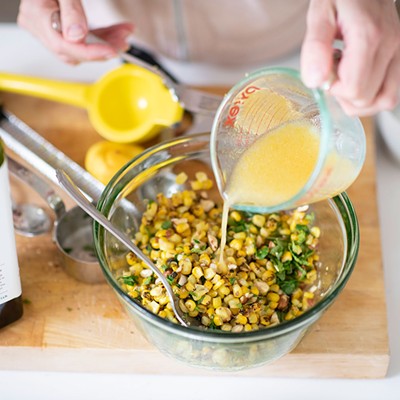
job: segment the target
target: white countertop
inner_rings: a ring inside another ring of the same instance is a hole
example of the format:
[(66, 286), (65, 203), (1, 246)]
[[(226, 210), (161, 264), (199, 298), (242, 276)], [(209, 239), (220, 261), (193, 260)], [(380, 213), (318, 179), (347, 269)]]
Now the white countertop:
[[(164, 400), (184, 398), (231, 399), (259, 398), (290, 399), (336, 399), (340, 396), (351, 399), (400, 399), (400, 249), (399, 245), (400, 233), (400, 215), (397, 210), (400, 203), (400, 165), (395, 162), (388, 153), (383, 141), (378, 137), (377, 152), (378, 198), (385, 278), (391, 359), (387, 378), (378, 380), (301, 379), (273, 378), (250, 378), (166, 376), (110, 374), (84, 374), (19, 371), (0, 371), (0, 398), (5, 400), (22, 399), (36, 400), (55, 399), (109, 399), (115, 397), (119, 399), (154, 399), (158, 397)], [(74, 78), (78, 76), (83, 80), (92, 80), (110, 68), (119, 64), (117, 60), (87, 64), (75, 67), (67, 66), (59, 61), (30, 35), (11, 24), (0, 24), (0, 70), (10, 72), (57, 78)], [(167, 65), (185, 82), (195, 84), (233, 84), (243, 76), (244, 71), (235, 71), (228, 74), (221, 70), (209, 70), (199, 66), (192, 67), (172, 64)], [(297, 66), (297, 56), (279, 63)], [(400, 123), (398, 131), (392, 133), (400, 136)]]

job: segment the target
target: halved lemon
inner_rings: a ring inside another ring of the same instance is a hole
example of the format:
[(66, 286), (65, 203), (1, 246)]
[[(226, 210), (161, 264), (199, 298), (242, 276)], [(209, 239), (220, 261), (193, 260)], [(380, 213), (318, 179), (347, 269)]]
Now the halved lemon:
[(104, 184), (107, 184), (120, 168), (121, 168), (134, 157), (142, 152), (144, 148), (135, 144), (116, 143), (107, 141), (101, 141), (92, 145), (88, 150), (85, 157), (85, 167), (87, 171)]

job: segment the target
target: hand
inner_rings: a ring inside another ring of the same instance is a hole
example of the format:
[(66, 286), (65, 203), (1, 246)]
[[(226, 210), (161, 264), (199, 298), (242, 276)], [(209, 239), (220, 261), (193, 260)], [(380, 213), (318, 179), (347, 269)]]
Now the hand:
[(337, 67), (336, 78), (328, 91), (338, 100), (345, 112), (351, 115), (371, 115), (382, 110), (394, 108), (398, 102), (398, 91), (400, 87), (400, 22), (393, 0), (311, 0), (307, 18), (307, 29), (302, 49), (301, 60), (302, 79), (308, 87), (320, 87), (323, 83), (328, 81), (333, 71), (333, 50), (332, 46), (335, 39), (341, 39), (344, 44), (342, 56)]
[[(23, 28), (30, 32), (42, 41), (44, 45), (64, 61), (71, 64), (77, 64), (84, 61), (103, 60), (115, 57), (119, 51), (125, 51), (128, 47), (127, 38), (133, 31), (133, 25), (129, 23), (123, 23), (99, 29), (93, 30), (92, 33), (104, 40), (106, 43), (86, 43), (86, 38), (89, 32), (85, 13), (80, 0), (21, 0), (17, 22)], [(60, 19), (62, 32), (59, 32), (54, 29), (51, 22), (52, 16), (56, 11), (60, 11)]]

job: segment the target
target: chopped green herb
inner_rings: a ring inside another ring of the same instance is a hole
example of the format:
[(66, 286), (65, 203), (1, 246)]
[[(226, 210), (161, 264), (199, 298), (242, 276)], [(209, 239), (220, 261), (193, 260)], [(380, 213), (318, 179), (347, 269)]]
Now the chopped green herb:
[(310, 224), (314, 222), (315, 218), (315, 213), (313, 212), (310, 213), (305, 216), (305, 218)]
[(130, 276), (124, 276), (120, 278), (124, 284), (131, 286), (133, 286), (138, 283), (137, 277), (132, 275)]
[(176, 272), (174, 272), (170, 274), (166, 277), (169, 283), (172, 284), (174, 281), (176, 276), (177, 276)]
[(166, 221), (164, 221), (161, 226), (162, 229), (167, 229), (171, 228), (172, 224), (172, 222), (168, 220)]
[(143, 285), (147, 285), (151, 284), (154, 280), (154, 277), (152, 276), (147, 277), (145, 280), (144, 278)]
[(269, 253), (269, 248), (267, 246), (263, 246), (262, 248), (257, 251), (256, 256), (257, 259), (265, 259), (266, 257)]
[(284, 293), (288, 295), (292, 294), (294, 290), (298, 287), (298, 282), (294, 279), (292, 280), (287, 280), (280, 283), (280, 287)]
[(285, 250), (284, 245), (281, 240), (277, 239), (275, 241), (275, 246), (270, 249), (270, 254), (279, 259), (282, 257), (284, 250)]

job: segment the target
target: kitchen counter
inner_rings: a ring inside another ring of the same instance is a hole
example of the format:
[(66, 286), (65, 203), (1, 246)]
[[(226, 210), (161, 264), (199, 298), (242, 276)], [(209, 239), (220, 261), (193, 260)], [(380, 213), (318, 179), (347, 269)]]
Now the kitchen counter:
[[(168, 375), (104, 374), (37, 372), (29, 371), (0, 371), (0, 391), (2, 399), (20, 399), (29, 396), (30, 399), (44, 399), (57, 397), (58, 399), (85, 398), (107, 399), (116, 395), (121, 399), (136, 397), (153, 399), (157, 396), (167, 399), (183, 397), (175, 391), (179, 386), (179, 393), (188, 394), (190, 398), (239, 398), (271, 395), (277, 398), (302, 398), (300, 393), (304, 393), (304, 398), (311, 399), (318, 398), (335, 399), (341, 394), (353, 399), (397, 399), (400, 387), (400, 292), (397, 288), (400, 281), (400, 253), (398, 247), (400, 216), (397, 211), (400, 200), (400, 166), (392, 160), (383, 142), (377, 137), (377, 150), (378, 199), (385, 278), (391, 360), (387, 377), (379, 380), (368, 380), (308, 379), (228, 377), (221, 374), (213, 377)], [(14, 25), (2, 24), (0, 28), (0, 33), (3, 40), (0, 45), (1, 54), (0, 63), (0, 71), (37, 75), (54, 78), (92, 80), (110, 68), (119, 64), (117, 60), (93, 63), (72, 67), (63, 64), (27, 33), (20, 30)], [(222, 70), (209, 70), (200, 65), (195, 66), (179, 65), (169, 62), (168, 66), (185, 82), (198, 85), (230, 85), (238, 81), (245, 71), (235, 71), (225, 75)], [(297, 66), (297, 56), (278, 64)]]

